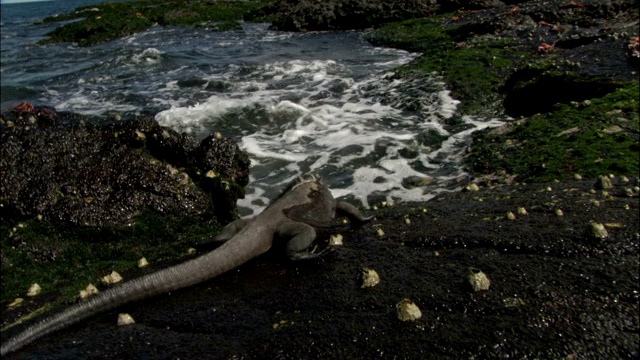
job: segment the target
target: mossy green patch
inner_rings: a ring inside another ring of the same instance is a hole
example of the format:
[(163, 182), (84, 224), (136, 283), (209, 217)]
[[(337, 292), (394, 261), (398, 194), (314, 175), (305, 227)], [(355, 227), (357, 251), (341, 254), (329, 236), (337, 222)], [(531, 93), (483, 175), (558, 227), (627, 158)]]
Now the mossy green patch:
[(0, 220), (2, 268), (1, 293), (1, 300), (4, 305), (19, 296), (23, 296), (30, 284), (37, 283), (43, 288), (43, 295), (53, 293), (57, 294), (58, 301), (70, 301), (90, 283), (98, 285), (102, 276), (106, 275), (115, 270), (121, 273), (136, 267), (138, 259), (145, 257), (152, 264), (171, 259), (175, 259), (185, 254), (188, 248), (208, 240), (220, 230), (220, 226), (191, 219), (145, 213), (136, 219), (135, 224), (127, 227), (77, 227), (61, 229), (33, 219), (16, 225), (4, 219)]
[(640, 95), (639, 84), (632, 82), (604, 96), (577, 103), (556, 105), (555, 110), (545, 114), (538, 114), (523, 120), (519, 126), (513, 126), (509, 132), (483, 131), (475, 135), (469, 162), (473, 171), (482, 174), (504, 172), (517, 175), (523, 181), (531, 182), (569, 179), (576, 173), (589, 177), (612, 173), (618, 175), (637, 176), (639, 172), (639, 131), (638, 100)]
[(453, 97), (462, 100), (458, 110), (464, 113), (478, 115), (495, 115), (501, 113), (500, 102), (504, 99), (499, 90), (504, 84), (504, 80), (515, 62), (519, 61), (526, 53), (522, 51), (509, 39), (490, 36), (478, 37), (465, 41), (455, 42), (455, 27), (446, 23), (453, 14), (444, 14), (437, 16), (387, 24), (367, 35), (368, 40), (375, 44), (398, 47), (412, 51), (419, 51), (423, 54), (409, 64), (396, 70), (400, 77), (412, 76), (415, 72), (426, 73), (436, 72), (443, 76), (445, 82), (452, 92)]
[(45, 18), (42, 22), (54, 22), (80, 19), (80, 20), (62, 25), (48, 34), (49, 38), (42, 40), (40, 44), (64, 42), (74, 42), (81, 46), (86, 46), (108, 41), (144, 30), (155, 24), (164, 25), (193, 25), (209, 22), (223, 22), (219, 30), (238, 29), (237, 21), (242, 19), (247, 12), (258, 7), (261, 3), (257, 2), (202, 0), (145, 0), (141, 1), (118, 3), (106, 3), (80, 7), (71, 13)]

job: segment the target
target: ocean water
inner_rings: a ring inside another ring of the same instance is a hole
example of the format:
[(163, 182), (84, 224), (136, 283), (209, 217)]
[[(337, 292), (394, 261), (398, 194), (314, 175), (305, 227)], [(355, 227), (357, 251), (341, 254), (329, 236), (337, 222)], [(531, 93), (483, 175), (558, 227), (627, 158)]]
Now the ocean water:
[[(301, 174), (312, 171), (324, 176), (335, 197), (345, 197), (368, 206), (382, 199), (396, 201), (427, 200), (439, 193), (460, 187), (468, 176), (463, 167), (462, 158), (473, 131), (502, 124), (502, 120), (459, 115), (455, 112), (459, 102), (451, 97), (445, 83), (435, 74), (404, 81), (393, 76), (393, 69), (414, 60), (420, 54), (369, 45), (358, 32), (312, 32), (302, 34), (270, 31), (267, 24), (243, 23), (243, 30), (222, 32), (184, 27), (153, 27), (144, 32), (103, 44), (82, 48), (70, 43), (41, 46), (35, 44), (59, 24), (38, 24), (44, 16), (72, 11), (75, 7), (97, 3), (89, 0), (52, 0), (48, 1), (1, 5), (1, 23), (0, 106), (4, 109), (21, 100), (87, 115), (109, 116), (115, 114), (153, 111), (159, 123), (201, 139), (216, 131), (235, 139), (252, 159), (251, 178), (246, 198), (239, 202), (243, 216), (258, 212), (290, 181)], [(446, 137), (440, 146), (431, 147), (421, 144), (420, 135), (428, 133)], [(453, 116), (460, 125), (453, 127), (444, 126)]]

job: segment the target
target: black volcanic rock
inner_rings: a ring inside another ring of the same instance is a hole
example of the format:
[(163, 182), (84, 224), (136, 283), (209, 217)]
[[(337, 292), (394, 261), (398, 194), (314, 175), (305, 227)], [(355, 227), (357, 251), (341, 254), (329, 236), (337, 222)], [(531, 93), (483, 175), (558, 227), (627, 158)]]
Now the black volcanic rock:
[[(58, 113), (53, 108), (37, 107), (32, 112), (11, 110), (2, 114), (2, 124), (0, 128), (2, 167), (0, 182), (2, 194), (3, 217), (21, 219), (37, 218), (56, 224), (100, 226), (128, 224), (145, 209), (161, 214), (170, 214), (207, 219), (217, 216), (220, 222), (229, 221), (236, 215), (236, 202), (248, 180), (248, 158), (231, 139), (214, 139), (202, 146), (191, 137), (160, 125), (150, 116), (131, 117), (117, 122), (106, 123), (69, 113)], [(218, 175), (215, 179), (208, 178), (200, 167), (206, 164), (207, 169), (215, 169)]]
[(435, 0), (401, 0), (397, 1), (369, 0), (337, 0), (327, 1), (299, 0), (279, 0), (268, 6), (267, 12), (273, 14), (272, 27), (277, 30), (294, 31), (341, 30), (363, 29), (392, 21), (398, 21), (416, 17), (428, 16), (438, 8)]

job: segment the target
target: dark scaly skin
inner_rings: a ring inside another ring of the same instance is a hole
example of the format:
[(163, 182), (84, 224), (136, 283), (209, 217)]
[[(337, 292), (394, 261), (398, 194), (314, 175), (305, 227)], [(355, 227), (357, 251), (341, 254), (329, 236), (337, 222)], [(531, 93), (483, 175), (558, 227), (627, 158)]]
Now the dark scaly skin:
[(237, 267), (269, 250), (275, 237), (289, 239), (285, 249), (292, 260), (309, 259), (322, 255), (308, 250), (316, 237), (314, 226), (327, 226), (337, 213), (347, 216), (355, 223), (363, 223), (371, 219), (361, 215), (357, 208), (349, 204), (335, 201), (328, 189), (319, 178), (311, 176), (295, 181), (259, 215), (251, 219), (242, 219), (231, 223), (216, 237), (216, 241), (225, 241), (220, 247), (199, 257), (186, 262), (130, 281), (100, 293), (83, 302), (76, 304), (29, 327), (1, 345), (0, 352), (3, 356), (17, 350), (42, 337), (92, 316), (115, 308), (125, 304), (193, 285), (213, 278)]

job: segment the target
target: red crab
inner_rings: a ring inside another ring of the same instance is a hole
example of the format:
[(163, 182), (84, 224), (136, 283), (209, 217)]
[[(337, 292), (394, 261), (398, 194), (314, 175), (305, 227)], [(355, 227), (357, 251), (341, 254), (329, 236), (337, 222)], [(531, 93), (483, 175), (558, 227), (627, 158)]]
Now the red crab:
[(17, 104), (10, 106), (6, 109), (7, 112), (10, 111), (16, 112), (20, 114), (23, 113), (33, 113), (34, 111), (34, 106), (25, 100), (23, 100), (23, 101)]
[(560, 8), (583, 8), (585, 5), (583, 3), (576, 1), (570, 1), (560, 5)]
[(547, 43), (543, 43), (537, 47), (537, 51), (540, 53), (548, 53), (555, 47), (552, 45)]
[(633, 62), (637, 63), (640, 58), (640, 37), (636, 36), (633, 36), (629, 38), (629, 42), (627, 45), (627, 50), (628, 56), (630, 61)]

